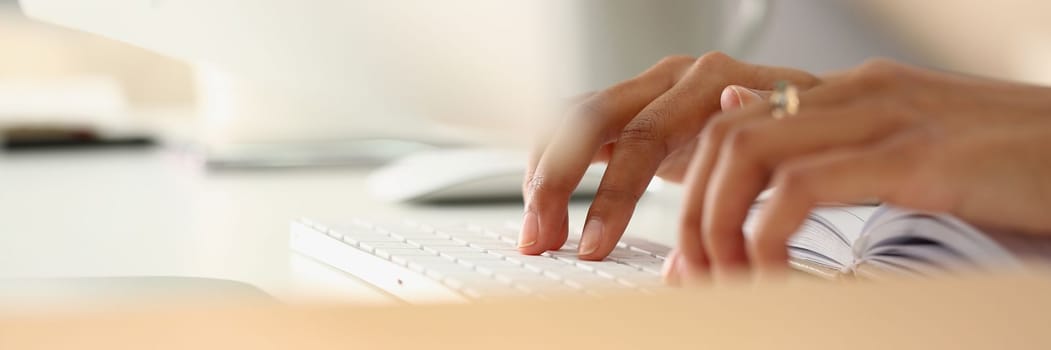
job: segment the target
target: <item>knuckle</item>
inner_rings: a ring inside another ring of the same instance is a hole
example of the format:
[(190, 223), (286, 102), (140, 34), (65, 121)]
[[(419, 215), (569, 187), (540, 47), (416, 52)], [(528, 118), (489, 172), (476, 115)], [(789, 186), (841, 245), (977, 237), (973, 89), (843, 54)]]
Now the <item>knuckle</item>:
[(671, 55), (663, 58), (653, 67), (658, 68), (675, 68), (679, 67), (688, 66), (698, 59), (691, 56), (685, 55)]
[(755, 139), (761, 136), (759, 136), (756, 128), (742, 128), (738, 127), (731, 130), (724, 140), (724, 147), (734, 158), (747, 157), (753, 154), (759, 141)]
[(542, 201), (548, 198), (565, 197), (575, 189), (561, 181), (551, 181), (546, 177), (542, 175), (532, 175), (526, 183), (527, 191), (532, 194), (532, 199)]
[(723, 114), (712, 119), (702, 131), (701, 136), (702, 140), (711, 141), (715, 141), (723, 139), (736, 125), (735, 121)]
[(865, 61), (860, 66), (862, 71), (886, 72), (890, 72), (898, 70), (902, 65), (890, 59), (886, 58), (879, 57), (877, 58), (872, 58)]
[(716, 51), (711, 51), (699, 57), (694, 64), (696, 67), (706, 69), (715, 69), (726, 66), (728, 64), (734, 62), (734, 59), (730, 56), (722, 52)]
[(879, 89), (890, 85), (900, 80), (907, 75), (909, 71), (904, 65), (888, 59), (882, 58), (877, 58), (868, 60), (860, 66), (855, 75), (856, 82), (869, 89)]
[(665, 81), (666, 85), (671, 86), (675, 85), (681, 77), (681, 72), (687, 68), (695, 62), (697, 58), (691, 56), (681, 55), (674, 55), (665, 57), (659, 61), (653, 66), (627, 82), (640, 82), (653, 79), (659, 79)]
[(790, 194), (794, 196), (807, 194), (810, 185), (811, 173), (807, 167), (789, 163), (776, 170), (773, 178), (773, 182), (776, 188), (783, 194)]
[(638, 117), (628, 124), (621, 132), (618, 144), (631, 146), (659, 144), (658, 140), (662, 137), (659, 131), (659, 126), (660, 112), (656, 111), (648, 111)]

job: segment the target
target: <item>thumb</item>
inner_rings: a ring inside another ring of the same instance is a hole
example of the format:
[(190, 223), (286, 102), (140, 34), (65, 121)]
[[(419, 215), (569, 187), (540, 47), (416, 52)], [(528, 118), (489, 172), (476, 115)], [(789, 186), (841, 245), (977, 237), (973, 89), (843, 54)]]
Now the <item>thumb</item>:
[(750, 89), (742, 86), (734, 85), (730, 85), (723, 90), (720, 101), (722, 110), (733, 110), (748, 105), (768, 99), (771, 93), (770, 91)]

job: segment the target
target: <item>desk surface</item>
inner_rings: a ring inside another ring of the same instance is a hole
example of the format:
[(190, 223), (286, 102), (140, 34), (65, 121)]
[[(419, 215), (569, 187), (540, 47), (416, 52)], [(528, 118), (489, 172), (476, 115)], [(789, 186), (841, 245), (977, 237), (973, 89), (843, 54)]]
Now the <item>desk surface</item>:
[(492, 304), (373, 307), (332, 306), (309, 308), (262, 307), (258, 308), (187, 307), (151, 312), (110, 310), (106, 313), (38, 316), (0, 315), (0, 348), (13, 349), (75, 348), (80, 349), (456, 349), (681, 349), (1051, 349), (1048, 316), (1051, 312), (1051, 283), (1045, 279), (1002, 277), (969, 280), (916, 281), (859, 285), (805, 284), (747, 288), (684, 290), (664, 295)]
[[(0, 155), (0, 254), (0, 278), (78, 277), (89, 276), (186, 276), (228, 279), (249, 283), (283, 299), (335, 299), (342, 302), (365, 303), (391, 302), (389, 297), (353, 279), (289, 252), (287, 242), (288, 222), (299, 217), (319, 218), (324, 222), (351, 218), (412, 218), (427, 222), (457, 218), (485, 221), (517, 220), (522, 208), (516, 204), (436, 207), (382, 203), (370, 198), (363, 183), (369, 169), (333, 168), (287, 170), (207, 172), (192, 153), (170, 150), (149, 151), (113, 151)], [(677, 204), (659, 194), (641, 206), (630, 231), (658, 241), (672, 243)], [(580, 221), (586, 207), (574, 204), (572, 220)]]

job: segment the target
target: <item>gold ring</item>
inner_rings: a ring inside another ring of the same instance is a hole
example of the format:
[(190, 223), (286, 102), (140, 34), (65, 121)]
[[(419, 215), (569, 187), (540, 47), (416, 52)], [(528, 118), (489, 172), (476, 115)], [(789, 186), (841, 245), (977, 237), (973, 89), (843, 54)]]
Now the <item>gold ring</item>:
[(776, 83), (775, 90), (770, 97), (769, 101), (771, 105), (772, 116), (776, 119), (781, 119), (787, 116), (798, 114), (800, 102), (798, 94), (798, 88), (786, 81), (780, 81)]

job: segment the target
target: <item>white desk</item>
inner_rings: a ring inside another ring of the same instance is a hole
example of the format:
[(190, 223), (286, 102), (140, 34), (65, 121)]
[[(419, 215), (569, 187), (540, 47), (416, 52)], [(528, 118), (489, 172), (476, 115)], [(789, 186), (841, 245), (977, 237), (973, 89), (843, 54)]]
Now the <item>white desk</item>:
[[(517, 220), (521, 214), (520, 204), (441, 207), (388, 204), (370, 199), (363, 183), (368, 169), (332, 168), (244, 172), (206, 172), (192, 154), (169, 150), (150, 151), (107, 151), (97, 152), (0, 154), (0, 278), (106, 276), (187, 276), (229, 279), (249, 283), (285, 300), (323, 297), (358, 303), (390, 302), (389, 298), (370, 287), (289, 252), (287, 245), (288, 221), (301, 217), (338, 220), (352, 217), (375, 218), (411, 217), (425, 222), (463, 218), (469, 220)], [(630, 231), (664, 243), (673, 243), (677, 209), (673, 193), (657, 193), (641, 205)], [(574, 204), (572, 222), (579, 223), (587, 207)]]

